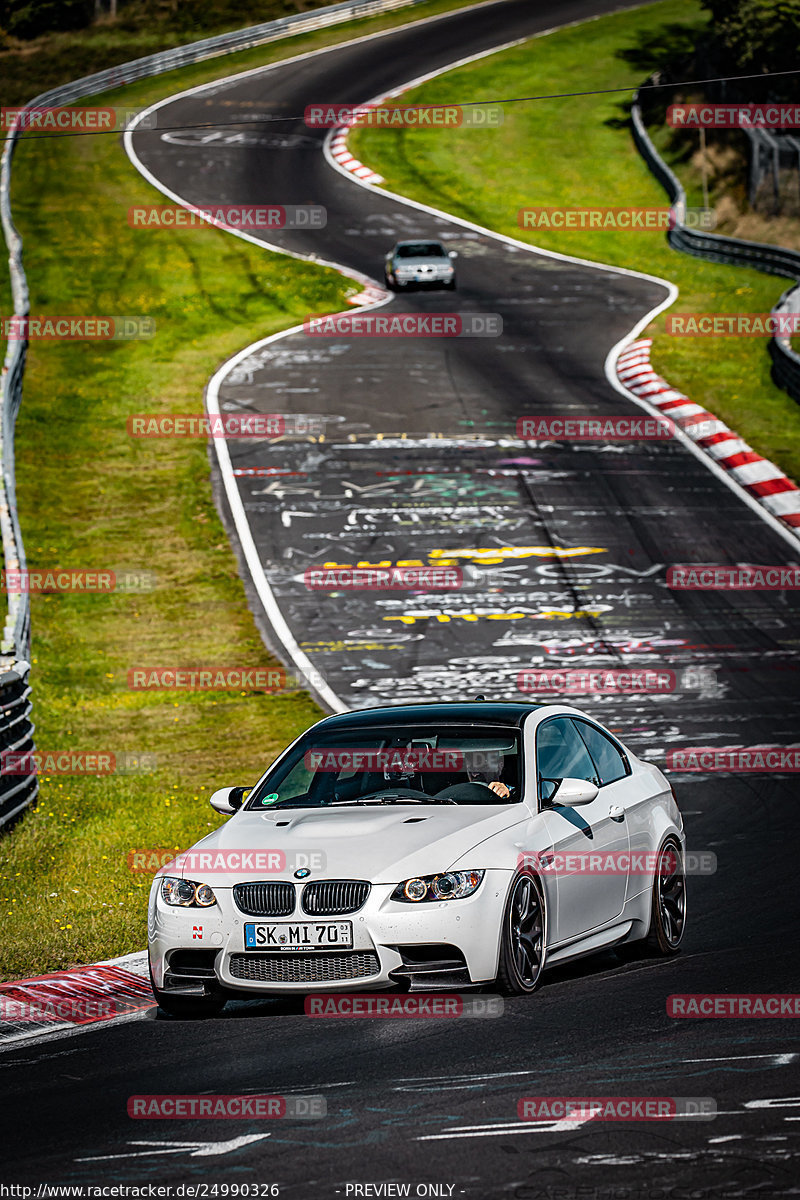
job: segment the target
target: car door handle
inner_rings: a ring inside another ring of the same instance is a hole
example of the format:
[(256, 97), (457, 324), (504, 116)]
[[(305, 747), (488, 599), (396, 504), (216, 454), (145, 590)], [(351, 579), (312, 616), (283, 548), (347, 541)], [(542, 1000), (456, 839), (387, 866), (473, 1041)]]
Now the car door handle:
[(612, 805), (609, 810), (608, 814), (611, 820), (618, 822), (624, 821), (625, 817), (625, 810), (621, 807), (617, 805)]

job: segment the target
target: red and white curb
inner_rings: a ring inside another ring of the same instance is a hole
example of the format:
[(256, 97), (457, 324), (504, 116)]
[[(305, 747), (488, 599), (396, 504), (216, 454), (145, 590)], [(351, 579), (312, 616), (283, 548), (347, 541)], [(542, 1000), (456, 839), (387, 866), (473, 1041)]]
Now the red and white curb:
[(756, 452), (722, 421), (672, 387), (654, 371), (650, 363), (651, 339), (642, 339), (633, 343), (620, 354), (616, 363), (617, 377), (625, 388), (656, 406), (772, 515), (800, 534), (800, 488), (774, 464)]
[(371, 306), (383, 303), (392, 298), (389, 292), (370, 283), (364, 286), (362, 291), (352, 296), (347, 297), (347, 303), (351, 305), (360, 306)]
[(0, 1046), (16, 1043), (46, 1034), (63, 1033), (133, 1015), (154, 1007), (155, 1001), (149, 980), (146, 951), (87, 966), (83, 966), (27, 979), (0, 983)]
[(340, 126), (335, 129), (330, 144), (330, 151), (331, 155), (341, 167), (369, 183), (378, 184), (384, 182), (383, 177), (378, 174), (355, 158), (347, 147), (347, 138), (350, 126)]

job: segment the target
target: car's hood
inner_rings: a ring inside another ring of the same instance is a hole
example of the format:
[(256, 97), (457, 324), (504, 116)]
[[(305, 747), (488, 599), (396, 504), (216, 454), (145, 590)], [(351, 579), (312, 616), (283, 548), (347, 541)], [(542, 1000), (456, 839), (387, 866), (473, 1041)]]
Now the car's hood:
[[(270, 812), (243, 811), (195, 845), (183, 858), (182, 875), (218, 887), (230, 887), (240, 879), (291, 879), (296, 866), (310, 865), (312, 878), (356, 878), (378, 883), (395, 883), (417, 874), (432, 874), (449, 869), (470, 850), (492, 836), (530, 817), (524, 804), (496, 806), (425, 806), (421, 805), (293, 810), (287, 809)], [(286, 856), (284, 869), (274, 869), (280, 860), (273, 859), (271, 869), (265, 869), (269, 850)], [(474, 862), (460, 864), (469, 869), (481, 869), (480, 853), (477, 849)], [(246, 852), (259, 853), (259, 861), (246, 859)], [(177, 873), (174, 867), (163, 873)]]

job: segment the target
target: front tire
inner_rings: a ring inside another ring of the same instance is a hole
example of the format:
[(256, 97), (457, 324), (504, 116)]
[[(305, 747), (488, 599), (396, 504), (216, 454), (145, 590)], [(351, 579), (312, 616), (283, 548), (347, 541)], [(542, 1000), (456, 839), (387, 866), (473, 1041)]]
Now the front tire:
[(150, 968), (150, 980), (153, 993), (158, 1006), (169, 1015), (185, 1019), (200, 1018), (205, 1018), (217, 1015), (223, 1008), (226, 1002), (226, 997), (218, 989), (204, 996), (200, 997), (174, 995), (167, 991), (157, 988), (153, 979), (152, 968)]
[(544, 963), (546, 914), (543, 891), (537, 877), (526, 873), (518, 876), (513, 883), (504, 913), (497, 980), (500, 990), (509, 995), (531, 994), (539, 982)]
[(678, 951), (684, 935), (686, 915), (686, 878), (683, 852), (680, 845), (674, 837), (668, 837), (660, 849), (653, 882), (650, 927), (647, 940), (648, 945), (659, 954), (670, 955)]

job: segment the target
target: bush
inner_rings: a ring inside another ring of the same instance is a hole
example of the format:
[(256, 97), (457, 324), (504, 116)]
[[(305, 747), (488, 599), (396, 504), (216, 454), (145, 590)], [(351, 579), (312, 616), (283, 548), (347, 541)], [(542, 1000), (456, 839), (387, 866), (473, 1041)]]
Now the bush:
[(79, 29), (88, 26), (92, 21), (94, 10), (94, 0), (0, 0), (0, 27), (6, 30), (9, 34), (22, 39), (31, 39), (48, 32)]

